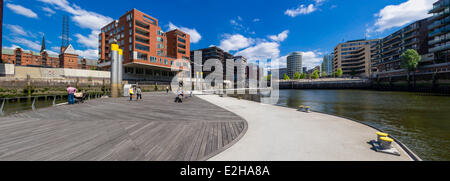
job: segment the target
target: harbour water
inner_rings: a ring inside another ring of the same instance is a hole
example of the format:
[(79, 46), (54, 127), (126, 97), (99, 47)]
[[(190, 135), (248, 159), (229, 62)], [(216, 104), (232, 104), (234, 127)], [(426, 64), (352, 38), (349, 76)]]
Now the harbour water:
[(386, 132), (398, 139), (424, 160), (450, 161), (450, 96), (444, 96), (402, 92), (390, 92), (359, 90), (280, 90), (280, 97), (278, 105), (287, 107), (296, 108), (300, 105), (311, 106), (312, 110), (329, 114), (350, 118), (359, 122), (373, 126)]

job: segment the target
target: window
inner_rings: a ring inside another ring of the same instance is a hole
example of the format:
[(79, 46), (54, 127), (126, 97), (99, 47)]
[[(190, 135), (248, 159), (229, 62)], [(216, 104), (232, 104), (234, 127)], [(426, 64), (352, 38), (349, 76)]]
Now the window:
[(163, 42), (163, 39), (161, 37), (157, 37), (157, 41), (159, 42)]
[(129, 45), (129, 50), (132, 51), (132, 45)]
[(168, 65), (168, 60), (166, 58), (164, 61), (165, 66), (166, 65)]
[(150, 48), (147, 46), (142, 45), (138, 44), (135, 44), (135, 48), (139, 50), (146, 51), (150, 51)]
[(144, 69), (142, 68), (136, 68), (136, 74), (142, 75), (143, 73), (144, 75)]
[(147, 61), (148, 55), (143, 53), (137, 52), (137, 57), (138, 59)]
[(186, 40), (182, 39), (183, 38), (178, 37), (178, 41), (184, 43), (186, 43)]
[(130, 67), (125, 67), (125, 73), (128, 74), (133, 74), (134, 72), (134, 68)]

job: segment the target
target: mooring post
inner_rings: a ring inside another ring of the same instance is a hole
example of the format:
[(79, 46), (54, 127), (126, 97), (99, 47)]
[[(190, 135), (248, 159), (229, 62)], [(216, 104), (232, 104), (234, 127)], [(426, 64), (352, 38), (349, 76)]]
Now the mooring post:
[(110, 78), (111, 90), (111, 97), (116, 98), (120, 96), (121, 94), (122, 75), (123, 67), (123, 50), (119, 48), (119, 45), (117, 44), (117, 40), (114, 40), (114, 41), (111, 45), (112, 58), (111, 63), (111, 74)]
[(4, 110), (5, 100), (7, 99), (3, 99), (2, 104), (0, 108), (0, 116), (3, 116), (4, 114)]
[(32, 103), (32, 110), (36, 110), (35, 106), (36, 98), (35, 96)]

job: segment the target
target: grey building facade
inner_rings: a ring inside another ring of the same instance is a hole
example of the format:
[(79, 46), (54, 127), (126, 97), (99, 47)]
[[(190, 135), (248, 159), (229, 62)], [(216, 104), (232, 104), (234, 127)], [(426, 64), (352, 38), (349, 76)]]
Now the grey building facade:
[(291, 78), (293, 78), (295, 73), (297, 72), (301, 74), (302, 73), (303, 73), (302, 61), (303, 53), (301, 52), (292, 52), (287, 58), (287, 75)]

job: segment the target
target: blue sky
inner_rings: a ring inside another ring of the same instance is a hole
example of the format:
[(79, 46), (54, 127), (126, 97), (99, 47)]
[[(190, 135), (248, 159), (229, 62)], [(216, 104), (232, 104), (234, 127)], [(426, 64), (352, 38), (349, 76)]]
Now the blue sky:
[(3, 46), (7, 48), (20, 47), (27, 50), (39, 51), (42, 37), (45, 33), (47, 50), (57, 53), (61, 43), (60, 39), (62, 28), (62, 16), (67, 14), (70, 18), (70, 31), (71, 43), (81, 56), (92, 58), (96, 58), (97, 54), (98, 33), (101, 27), (112, 20), (117, 19), (127, 11), (135, 8), (158, 19), (161, 27), (165, 30), (176, 28), (183, 30), (191, 35), (191, 50), (209, 47), (213, 45), (218, 46), (236, 55), (242, 55), (252, 60), (269, 58), (278, 61), (281, 67), (285, 66), (285, 56), (294, 51), (304, 51), (304, 66), (312, 67), (321, 63), (323, 54), (331, 52), (337, 44), (349, 40), (367, 38), (381, 38), (416, 20), (428, 17), (427, 12), (436, 0), (282, 0), (278, 1), (258, 0), (245, 1), (233, 0), (224, 1), (212, 0), (172, 0), (168, 5), (166, 1), (142, 0), (42, 0), (6, 0), (4, 4)]

